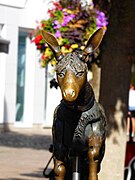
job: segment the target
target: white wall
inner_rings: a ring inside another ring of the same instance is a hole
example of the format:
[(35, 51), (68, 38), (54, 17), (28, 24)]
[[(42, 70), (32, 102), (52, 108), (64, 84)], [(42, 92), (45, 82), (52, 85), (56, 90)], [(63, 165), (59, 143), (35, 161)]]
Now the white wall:
[(5, 88), (5, 78), (6, 64), (6, 54), (4, 53), (0, 53), (0, 123), (3, 123), (4, 115), (4, 104), (5, 98), (4, 100)]
[(5, 88), (5, 108), (6, 110), (4, 116), (4, 121), (6, 122), (13, 123), (15, 118), (16, 106), (16, 91), (17, 69), (17, 55), (18, 37), (18, 27), (14, 25), (10, 24), (6, 24), (8, 25), (5, 25), (6, 30), (7, 38), (8, 39), (10, 40), (9, 53), (7, 56), (6, 65), (6, 71)]
[(47, 86), (46, 88), (47, 94), (47, 98), (45, 95), (46, 101), (47, 99), (46, 104), (46, 114), (45, 118), (46, 120), (45, 125), (48, 126), (53, 123), (53, 114), (55, 113), (53, 113), (57, 105), (59, 105), (61, 98), (61, 94), (59, 86), (58, 89), (54, 88), (54, 87), (50, 89), (50, 83), (49, 83), (52, 78), (53, 78), (54, 74), (50, 72), (54, 71), (53, 70), (53, 69), (50, 64), (48, 67), (48, 73), (46, 74), (47, 78), (46, 80), (47, 82), (46, 81)]
[[(35, 20), (40, 20), (47, 17), (46, 13), (50, 5), (48, 0), (27, 0), (24, 10), (21, 3), (18, 7), (5, 6), (1, 5), (4, 0), (0, 0), (0, 20), (0, 24), (4, 24), (2, 32), (2, 37), (7, 39), (10, 41), (9, 52), (7, 55), (0, 54), (0, 98), (1, 102), (0, 103), (0, 123), (7, 122), (16, 126), (25, 127), (30, 127), (34, 124), (41, 124), (47, 126), (51, 126), (52, 124), (53, 111), (56, 105), (59, 103), (60, 99), (57, 90), (52, 90), (48, 89), (47, 99), (45, 99), (45, 70), (40, 68), (40, 65), (38, 61), (38, 51), (36, 51), (36, 47), (32, 44), (31, 44), (29, 39), (27, 39), (26, 62), (25, 87), (24, 111), (24, 115), (23, 122), (17, 124), (15, 120), (16, 118), (16, 94), (17, 72), (18, 36), (19, 28), (24, 28), (29, 31), (36, 27)], [(45, 100), (47, 100), (47, 109), (45, 109)], [(17, 4), (19, 0), (16, 0)], [(9, 1), (4, 1), (7, 3)], [(53, 101), (51, 100), (53, 96)], [(11, 0), (14, 1), (15, 5), (15, 0)]]

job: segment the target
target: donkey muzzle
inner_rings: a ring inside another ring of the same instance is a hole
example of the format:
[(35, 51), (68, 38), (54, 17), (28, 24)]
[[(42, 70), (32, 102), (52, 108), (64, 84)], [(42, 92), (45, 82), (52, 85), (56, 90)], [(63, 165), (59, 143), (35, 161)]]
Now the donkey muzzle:
[(70, 88), (66, 89), (63, 91), (63, 97), (66, 101), (70, 101), (70, 102), (75, 100), (76, 98), (76, 93), (74, 89)]
[(70, 103), (75, 101), (77, 99), (79, 91), (78, 92), (78, 87), (74, 86), (74, 82), (73, 84), (71, 84), (67, 82), (68, 83), (63, 84), (63, 87), (62, 85), (61, 90), (63, 98), (66, 102), (70, 102)]

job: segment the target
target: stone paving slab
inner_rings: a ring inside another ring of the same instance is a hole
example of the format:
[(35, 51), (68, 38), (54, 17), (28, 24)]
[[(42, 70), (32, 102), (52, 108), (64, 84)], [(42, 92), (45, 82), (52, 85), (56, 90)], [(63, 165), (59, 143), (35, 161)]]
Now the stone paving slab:
[(5, 132), (0, 132), (0, 180), (33, 180), (48, 179), (43, 177), (43, 170), (46, 164), (52, 155), (48, 150), (52, 141), (51, 134), (51, 129), (43, 129), (38, 131), (38, 128), (36, 131), (31, 129), (23, 130), (24, 129), (19, 129), (19, 130), (3, 133)]

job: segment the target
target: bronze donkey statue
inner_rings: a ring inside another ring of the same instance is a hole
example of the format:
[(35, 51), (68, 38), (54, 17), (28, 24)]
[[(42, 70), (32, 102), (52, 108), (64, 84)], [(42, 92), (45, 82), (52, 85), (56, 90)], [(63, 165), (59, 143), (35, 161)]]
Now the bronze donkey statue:
[[(77, 51), (69, 53), (64, 56), (61, 52), (60, 47), (55, 37), (51, 34), (45, 31), (42, 31), (42, 35), (45, 40), (53, 52), (55, 56), (58, 63), (57, 64), (56, 71), (58, 83), (60, 87), (62, 95), (62, 101), (56, 109), (54, 113), (53, 133), (54, 157), (54, 171), (56, 180), (64, 180), (66, 173), (67, 162), (69, 151), (73, 144), (75, 144), (74, 147), (80, 149), (77, 151), (83, 151), (83, 147), (87, 147), (88, 169), (88, 180), (98, 180), (98, 173), (100, 169), (100, 164), (104, 155), (105, 147), (106, 122), (106, 118), (103, 110), (100, 104), (96, 102), (93, 90), (91, 86), (87, 80), (87, 65), (88, 55), (92, 54), (99, 46), (104, 34), (104, 29), (102, 28), (96, 31), (89, 39), (85, 48), (83, 51)], [(80, 146), (78, 145), (80, 142)]]

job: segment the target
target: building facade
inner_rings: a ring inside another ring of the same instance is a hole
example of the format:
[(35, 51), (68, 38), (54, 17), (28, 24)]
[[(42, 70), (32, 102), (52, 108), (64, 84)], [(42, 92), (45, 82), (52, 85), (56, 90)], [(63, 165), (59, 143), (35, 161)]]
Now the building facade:
[(1, 36), (6, 39), (10, 41), (8, 54), (0, 52), (0, 125), (7, 124), (5, 125), (16, 127), (32, 127), (36, 125), (46, 126), (45, 127), (52, 126), (53, 118), (53, 112), (56, 106), (59, 102), (61, 98), (60, 91), (54, 88), (50, 89), (49, 81), (53, 78), (54, 74), (51, 74), (51, 67), (48, 67), (48, 69), (41, 68), (38, 60), (39, 58), (39, 53), (36, 49), (35, 45), (30, 42), (29, 33), (34, 29), (36, 25), (35, 21), (40, 20), (47, 17), (47, 12), (49, 5), (49, 0), (19, 0), (21, 1), (13, 0), (0, 0), (0, 18)]

